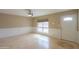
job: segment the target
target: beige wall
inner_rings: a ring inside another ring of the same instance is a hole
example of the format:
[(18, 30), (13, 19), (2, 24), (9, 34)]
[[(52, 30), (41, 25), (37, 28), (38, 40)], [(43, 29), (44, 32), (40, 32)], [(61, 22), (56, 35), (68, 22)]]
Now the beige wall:
[(20, 27), (31, 26), (31, 19), (33, 18), (19, 16), (13, 15), (4, 14), (0, 13), (0, 28), (3, 27)]
[(79, 9), (78, 11), (78, 15), (77, 20), (78, 18), (77, 26), (78, 24), (77, 28), (78, 26), (78, 35), (77, 33), (78, 37), (78, 43), (79, 41)]
[(44, 19), (48, 19), (49, 25), (49, 33), (52, 37), (61, 39), (62, 35), (61, 34), (62, 29), (61, 28), (61, 21), (60, 23), (61, 16), (74, 14), (77, 14), (77, 10), (71, 10), (69, 11), (68, 11), (57, 13), (44, 16), (35, 17), (33, 21), (33, 25), (34, 29), (34, 31), (37, 23), (37, 21), (38, 19), (43, 20)]
[(31, 32), (32, 20), (31, 22), (32, 18), (20, 16), (12, 15), (4, 14), (0, 13), (0, 38), (3, 38), (13, 36), (25, 34)]

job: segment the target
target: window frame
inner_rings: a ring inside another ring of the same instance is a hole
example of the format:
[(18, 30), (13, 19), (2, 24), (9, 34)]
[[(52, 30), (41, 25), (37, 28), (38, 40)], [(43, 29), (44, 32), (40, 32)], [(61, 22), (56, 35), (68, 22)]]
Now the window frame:
[[(40, 21), (42, 22), (37, 22), (37, 27), (37, 31), (40, 32), (44, 33), (48, 33), (50, 31), (48, 30), (46, 31), (48, 32), (44, 32), (46, 27), (47, 30), (49, 27), (49, 25), (48, 21)], [(47, 22), (47, 26), (44, 26), (44, 22)], [(39, 31), (38, 29), (41, 28), (42, 30), (43, 31)], [(38, 24), (41, 23), (43, 24), (40, 26)]]

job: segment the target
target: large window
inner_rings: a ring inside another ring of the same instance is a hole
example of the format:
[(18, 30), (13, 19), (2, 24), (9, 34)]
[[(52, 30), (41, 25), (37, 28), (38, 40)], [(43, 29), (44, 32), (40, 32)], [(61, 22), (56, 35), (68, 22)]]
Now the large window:
[(44, 21), (42, 22), (38, 22), (37, 25), (37, 31), (39, 32), (48, 33), (48, 21)]

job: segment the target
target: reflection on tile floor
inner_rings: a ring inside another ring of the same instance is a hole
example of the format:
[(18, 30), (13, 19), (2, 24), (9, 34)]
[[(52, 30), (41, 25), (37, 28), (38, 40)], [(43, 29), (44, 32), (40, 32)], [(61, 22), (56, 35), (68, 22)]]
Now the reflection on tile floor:
[(55, 39), (51, 37), (43, 35), (37, 34), (27, 34), (29, 35), (24, 35), (13, 37), (2, 39), (0, 39), (0, 48), (4, 48), (2, 49), (7, 48), (11, 48), (22, 49), (26, 49), (24, 48), (29, 49), (43, 49), (54, 48), (58, 49), (67, 48), (79, 48), (79, 45), (73, 42), (63, 40), (57, 39)]
[(38, 43), (40, 48), (49, 48), (49, 38), (46, 36), (39, 35), (35, 35), (36, 39), (38, 40), (37, 43)]

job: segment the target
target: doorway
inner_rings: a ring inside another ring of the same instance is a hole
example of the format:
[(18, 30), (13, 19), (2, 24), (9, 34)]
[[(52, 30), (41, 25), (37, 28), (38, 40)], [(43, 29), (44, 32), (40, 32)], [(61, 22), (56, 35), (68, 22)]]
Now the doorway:
[(62, 35), (62, 39), (72, 41), (77, 42), (77, 15), (75, 14), (71, 14), (73, 15), (65, 15), (61, 17), (61, 23), (62, 31), (61, 29), (62, 34), (60, 35)]

